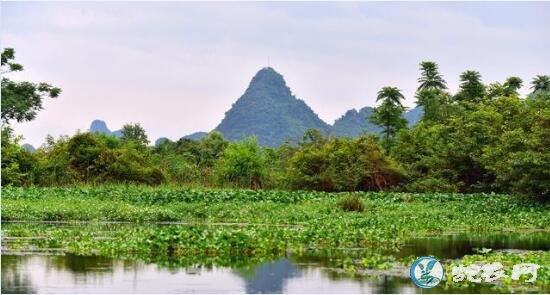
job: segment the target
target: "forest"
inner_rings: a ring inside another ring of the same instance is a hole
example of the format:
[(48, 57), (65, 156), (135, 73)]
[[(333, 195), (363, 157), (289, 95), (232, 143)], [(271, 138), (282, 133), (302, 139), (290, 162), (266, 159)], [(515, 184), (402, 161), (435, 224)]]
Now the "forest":
[[(11, 72), (22, 71), (24, 67), (15, 61), (15, 51), (8, 47), (2, 53), (2, 186), (58, 186), (112, 184), (172, 185), (194, 187), (296, 190), (311, 190), (331, 192), (353, 191), (507, 193), (548, 201), (550, 197), (550, 92), (550, 75), (539, 75), (526, 82), (514, 75), (501, 82), (484, 83), (479, 72), (467, 69), (460, 76), (460, 87), (456, 93), (450, 93), (436, 62), (422, 61), (419, 66), (418, 88), (415, 95), (417, 105), (423, 107), (424, 115), (418, 123), (409, 128), (403, 116), (406, 109), (402, 104), (404, 97), (397, 86), (383, 87), (377, 94), (377, 105), (369, 121), (381, 128), (381, 134), (366, 133), (356, 138), (334, 136), (324, 130), (308, 129), (298, 143), (288, 141), (277, 147), (263, 147), (254, 136), (235, 141), (226, 140), (221, 132), (214, 131), (199, 140), (183, 139), (174, 142), (169, 140), (155, 146), (151, 145), (146, 133), (139, 123), (124, 125), (120, 138), (99, 133), (80, 132), (73, 135), (56, 138), (49, 136), (36, 151), (31, 152), (21, 146), (21, 137), (10, 128), (10, 123), (33, 120), (42, 107), (43, 100), (60, 96), (62, 90), (47, 83), (15, 82), (5, 76)], [(524, 97), (518, 92), (521, 87), (529, 87), (530, 93)]]

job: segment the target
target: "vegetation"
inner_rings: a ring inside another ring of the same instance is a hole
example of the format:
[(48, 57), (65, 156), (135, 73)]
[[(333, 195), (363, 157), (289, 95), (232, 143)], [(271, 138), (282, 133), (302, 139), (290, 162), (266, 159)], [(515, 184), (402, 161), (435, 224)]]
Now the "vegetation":
[[(449, 270), (453, 267), (461, 265), (466, 266), (474, 264), (482, 265), (488, 263), (497, 262), (503, 265), (504, 274), (509, 276), (498, 281), (501, 286), (497, 286), (501, 291), (505, 291), (509, 293), (518, 293), (533, 292), (534, 288), (543, 291), (550, 283), (550, 251), (521, 251), (517, 252), (511, 251), (494, 251), (487, 249), (490, 252), (483, 254), (467, 255), (457, 261), (452, 262), (446, 266)], [(535, 263), (541, 267), (537, 271), (537, 279), (531, 283), (525, 283), (525, 280), (530, 278), (530, 274), (527, 278), (523, 277), (516, 281), (511, 279), (511, 272), (513, 265), (522, 263)], [(465, 280), (461, 282), (453, 282), (451, 272), (447, 272), (445, 284), (452, 287), (467, 288), (473, 284)]]
[(404, 99), (404, 96), (398, 88), (394, 87), (385, 87), (378, 92), (377, 101), (382, 101), (381, 105), (374, 109), (374, 113), (370, 120), (374, 123), (383, 127), (382, 133), (383, 135), (383, 145), (387, 151), (390, 151), (395, 137), (398, 131), (406, 127), (407, 125), (407, 120), (403, 116), (405, 109), (400, 101)]
[(90, 230), (70, 228), (49, 227), (34, 230), (24, 226), (18, 227), (24, 232), (16, 233), (11, 229), (8, 235), (36, 235), (50, 237), (42, 242), (61, 243), (49, 246), (87, 249), (88, 253), (99, 251), (127, 253), (136, 250), (150, 252), (155, 247), (175, 247), (174, 251), (213, 255), (234, 251), (240, 255), (263, 255), (267, 253), (283, 253), (288, 250), (294, 251), (357, 248), (386, 250), (398, 248), (408, 238), (427, 234), (446, 233), (462, 230), (470, 232), (482, 232), (535, 229), (550, 230), (550, 215), (546, 214), (550, 208), (530, 199), (521, 199), (505, 195), (475, 194), (470, 195), (454, 194), (362, 193), (355, 193), (350, 201), (355, 207), (358, 202), (364, 205), (365, 211), (352, 214), (341, 209), (341, 200), (349, 193), (295, 192), (252, 190), (203, 190), (168, 187), (126, 186), (121, 185), (62, 188), (25, 188), (3, 187), (2, 221), (65, 221), (171, 222), (183, 222), (179, 225), (154, 227), (130, 225), (114, 232), (109, 239), (94, 239), (98, 234), (92, 223)]
[(365, 208), (362, 202), (359, 197), (352, 195), (350, 196), (346, 196), (340, 201), (339, 205), (344, 211), (353, 212), (353, 211), (358, 212), (363, 212)]
[(11, 48), (5, 48), (1, 54), (1, 71), (2, 75), (1, 86), (1, 118), (4, 124), (12, 120), (20, 122), (33, 120), (36, 116), (38, 111), (42, 109), (42, 102), (44, 98), (49, 97), (53, 98), (58, 96), (62, 90), (44, 82), (39, 83), (25, 82), (16, 82), (6, 77), (6, 74), (13, 72), (23, 71), (23, 66), (15, 62), (15, 51)]
[[(381, 103), (369, 118), (383, 130), (381, 138), (366, 133), (357, 138), (340, 138), (326, 135), (327, 127), (303, 102), (294, 98), (280, 75), (270, 68), (263, 69), (255, 76), (246, 92), (235, 104), (218, 128), (230, 139), (242, 139), (231, 144), (222, 133), (215, 131), (197, 140), (183, 138), (175, 142), (167, 140), (154, 147), (150, 146), (145, 130), (138, 124), (127, 124), (118, 134), (78, 133), (70, 137), (49, 138), (33, 153), (19, 145), (21, 140), (9, 127), (9, 120), (33, 120), (45, 96), (58, 96), (61, 90), (44, 83), (14, 82), (5, 77), (2, 81), (2, 170), (2, 185), (47, 186), (98, 183), (182, 184), (194, 186), (336, 191), (378, 191), (383, 190), (421, 192), (492, 192), (521, 194), (546, 200), (550, 197), (550, 155), (548, 151), (550, 134), (550, 94), (548, 76), (538, 75), (531, 83), (532, 93), (525, 99), (517, 94), (524, 81), (517, 77), (509, 77), (502, 83), (483, 84), (479, 72), (469, 70), (460, 75), (460, 90), (454, 95), (448, 92), (446, 83), (435, 62), (421, 62), (417, 102), (425, 113), (418, 124), (408, 129), (401, 102), (404, 97), (397, 87), (385, 87), (379, 91), (377, 99)], [(22, 66), (14, 62), (14, 50), (7, 48), (2, 53), (3, 73), (22, 70)], [(282, 142), (285, 138), (293, 141), (274, 148), (262, 147)], [(256, 128), (275, 132), (267, 136)], [(287, 130), (291, 138), (277, 132), (282, 129)], [(251, 134), (259, 134), (257, 139), (247, 138)], [(276, 114), (276, 118), (269, 118), (264, 114)], [(227, 130), (242, 130), (237, 134)]]

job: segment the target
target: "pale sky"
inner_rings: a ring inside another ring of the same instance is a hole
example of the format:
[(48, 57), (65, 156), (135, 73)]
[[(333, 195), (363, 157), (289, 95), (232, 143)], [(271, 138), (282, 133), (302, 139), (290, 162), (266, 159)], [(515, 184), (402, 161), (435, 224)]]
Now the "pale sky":
[(46, 81), (63, 89), (60, 98), (47, 100), (35, 121), (13, 125), (17, 133), (25, 137), (24, 141), (39, 146), (48, 133), (57, 136), (87, 129), (93, 119), (104, 119), (111, 130), (119, 129), (125, 122), (140, 122), (152, 141), (162, 136), (174, 139), (196, 131), (209, 131), (216, 127), (233, 102), (242, 95), (254, 74), (267, 64), (268, 57), (273, 68), (283, 75), (295, 95), (306, 102), (322, 119), (331, 124), (348, 109), (374, 105), (377, 91), (384, 86), (396, 86), (404, 91), (407, 106), (413, 106), (419, 62), (426, 59), (438, 62), (452, 92), (458, 88), (458, 75), (466, 69), (480, 70), (484, 82), (502, 81), (511, 74), (525, 79), (522, 93), (528, 93), (530, 80), (537, 74), (550, 74), (550, 2), (529, 3), (497, 2), (475, 3), (412, 2), (312, 3), (194, 3), (172, 2), (156, 3), (134, 2), (1, 2), (2, 13), (1, 46), (15, 48), (17, 61), (25, 66), (25, 72), (11, 76), (15, 80)]

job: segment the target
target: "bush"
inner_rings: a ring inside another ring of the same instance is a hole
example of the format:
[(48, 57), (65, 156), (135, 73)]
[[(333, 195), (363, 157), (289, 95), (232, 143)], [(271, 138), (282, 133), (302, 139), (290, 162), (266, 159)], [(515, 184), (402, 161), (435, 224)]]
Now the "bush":
[(8, 126), (3, 126), (1, 132), (1, 177), (2, 185), (6, 185), (10, 184), (17, 185), (23, 185), (31, 182), (32, 170), (36, 165), (36, 161), (34, 155), (22, 148), (19, 144), (21, 137), (18, 137), (13, 134), (13, 130)]
[(310, 143), (303, 143), (290, 159), (287, 181), (293, 189), (306, 189), (326, 191), (377, 191), (397, 185), (401, 179), (403, 173), (393, 161), (384, 154), (381, 148), (373, 137), (361, 137), (356, 139), (334, 138), (320, 140)]
[(230, 184), (253, 188), (261, 188), (265, 175), (265, 156), (263, 151), (255, 137), (250, 137), (239, 142), (231, 143), (226, 149), (219, 160), (216, 169), (219, 181), (223, 184)]
[(354, 195), (349, 195), (345, 197), (338, 204), (341, 209), (347, 212), (363, 212), (365, 208), (363, 203), (360, 199), (360, 198)]

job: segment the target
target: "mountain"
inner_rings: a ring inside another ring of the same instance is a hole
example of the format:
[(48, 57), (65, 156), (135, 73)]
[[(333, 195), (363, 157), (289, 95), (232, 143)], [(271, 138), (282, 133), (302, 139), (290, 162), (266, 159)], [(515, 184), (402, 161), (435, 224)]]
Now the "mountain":
[(161, 137), (156, 140), (155, 141), (155, 146), (161, 145), (163, 143), (169, 140), (169, 139), (165, 137)]
[(90, 124), (89, 132), (100, 133), (104, 133), (109, 135), (113, 135), (116, 137), (121, 137), (122, 133), (122, 130), (110, 131), (105, 122), (101, 120), (92, 120), (91, 126)]
[(194, 133), (181, 137), (183, 138), (195, 140), (198, 140), (208, 135), (208, 132), (204, 132), (200, 131), (198, 132), (194, 132)]
[(424, 113), (423, 109), (424, 108), (420, 106), (416, 106), (416, 107), (408, 111), (404, 114), (405, 119), (407, 119), (408, 123), (408, 127), (411, 127), (415, 125), (422, 117)]
[(34, 146), (30, 144), (26, 143), (21, 146), (24, 150), (25, 150), (32, 153), (33, 152), (36, 150)]
[[(369, 117), (373, 114), (375, 108), (369, 107), (364, 107), (358, 111), (354, 109), (347, 111), (343, 116), (336, 120), (332, 128), (332, 135), (336, 136), (355, 137), (359, 136), (365, 132), (374, 133), (379, 133), (383, 130), (381, 127), (369, 121)], [(406, 112), (403, 116), (408, 122), (408, 126), (410, 127), (414, 125), (419, 121), (423, 114), (423, 108), (418, 106)]]
[(355, 137), (359, 136), (365, 132), (374, 133), (381, 133), (382, 128), (377, 125), (373, 123), (369, 122), (368, 118), (373, 114), (374, 109), (371, 107), (364, 107), (358, 111), (354, 109), (348, 111), (341, 117), (334, 122), (332, 129), (332, 135), (336, 136), (349, 137)]
[(309, 128), (314, 128), (326, 132), (330, 129), (330, 126), (321, 120), (304, 101), (298, 99), (292, 94), (283, 77), (271, 67), (267, 67), (260, 70), (253, 78), (245, 92), (232, 106), (221, 122), (215, 129), (223, 133), (224, 137), (230, 140), (239, 140), (249, 136), (256, 135), (260, 144), (266, 146), (278, 146), (286, 140), (295, 142), (302, 138), (304, 132)]

